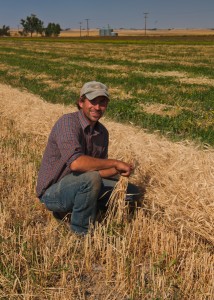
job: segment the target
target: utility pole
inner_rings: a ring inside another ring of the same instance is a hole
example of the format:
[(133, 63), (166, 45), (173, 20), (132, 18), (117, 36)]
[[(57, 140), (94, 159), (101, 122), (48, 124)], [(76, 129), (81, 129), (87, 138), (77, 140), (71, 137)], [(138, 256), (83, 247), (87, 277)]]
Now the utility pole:
[(91, 19), (85, 19), (87, 23), (87, 36), (89, 36), (89, 20)]
[(82, 26), (82, 22), (79, 22), (80, 26), (80, 38), (81, 36), (81, 32), (82, 28), (81, 24)]
[(146, 36), (147, 24), (147, 17), (148, 13), (144, 13), (145, 25), (145, 34)]

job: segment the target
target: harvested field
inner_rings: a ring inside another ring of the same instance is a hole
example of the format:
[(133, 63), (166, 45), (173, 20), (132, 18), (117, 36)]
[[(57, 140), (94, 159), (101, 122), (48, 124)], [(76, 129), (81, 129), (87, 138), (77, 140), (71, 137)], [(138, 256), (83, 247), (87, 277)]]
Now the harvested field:
[(0, 209), (1, 213), (0, 230), (1, 235), (0, 294), (1, 299), (100, 299), (119, 299), (123, 300), (134, 299), (200, 299), (212, 300), (214, 296), (214, 247), (214, 203), (214, 152), (212, 147), (202, 149), (189, 142), (173, 143), (154, 134), (149, 134), (140, 128), (117, 123), (104, 118), (103, 122), (110, 131), (110, 150), (109, 157), (122, 158), (132, 156), (137, 167), (130, 181), (137, 183), (142, 188), (143, 196), (139, 205), (126, 221), (119, 224), (97, 224), (93, 235), (89, 235), (82, 239), (67, 231), (63, 224), (56, 224), (51, 215), (39, 202), (35, 195), (35, 183), (42, 154), (52, 125), (62, 114), (75, 110), (74, 106), (47, 103), (37, 96), (0, 84), (1, 142), (1, 173), (0, 184), (1, 194)]

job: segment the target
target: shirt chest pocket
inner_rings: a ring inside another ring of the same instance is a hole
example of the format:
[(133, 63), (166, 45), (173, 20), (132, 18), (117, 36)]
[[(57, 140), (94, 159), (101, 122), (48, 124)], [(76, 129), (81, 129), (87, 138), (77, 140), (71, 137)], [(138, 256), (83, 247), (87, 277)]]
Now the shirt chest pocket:
[(98, 158), (102, 158), (105, 147), (104, 142), (101, 138), (99, 138), (96, 136), (90, 136), (89, 140), (88, 138), (87, 150), (87, 154), (94, 157)]

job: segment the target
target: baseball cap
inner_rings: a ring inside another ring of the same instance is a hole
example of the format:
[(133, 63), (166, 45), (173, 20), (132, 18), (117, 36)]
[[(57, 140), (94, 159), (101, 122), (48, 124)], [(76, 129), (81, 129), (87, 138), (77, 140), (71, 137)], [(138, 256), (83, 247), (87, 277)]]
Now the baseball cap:
[(100, 96), (104, 96), (108, 98), (109, 100), (109, 95), (107, 86), (100, 82), (95, 81), (92, 81), (85, 83), (82, 88), (80, 92), (80, 97), (84, 95), (86, 96), (88, 100), (92, 100), (97, 97)]

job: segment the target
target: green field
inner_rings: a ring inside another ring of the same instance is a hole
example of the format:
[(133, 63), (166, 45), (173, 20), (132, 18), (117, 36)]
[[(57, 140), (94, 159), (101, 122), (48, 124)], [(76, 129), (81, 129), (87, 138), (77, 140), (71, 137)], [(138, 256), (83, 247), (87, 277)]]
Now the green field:
[(51, 102), (68, 104), (75, 103), (81, 86), (85, 81), (98, 80), (108, 85), (111, 93), (111, 100), (107, 114), (110, 118), (122, 122), (127, 122), (141, 127), (151, 132), (159, 132), (174, 140), (188, 139), (193, 140), (197, 143), (208, 144), (214, 147), (214, 132), (213, 128), (214, 114), (214, 41), (192, 38), (150, 39), (143, 40), (125, 39), (112, 40), (106, 39), (101, 40), (93, 39), (89, 40), (69, 39), (56, 39), (4, 38), (0, 39), (0, 82), (25, 89), (40, 96), (44, 99)]

